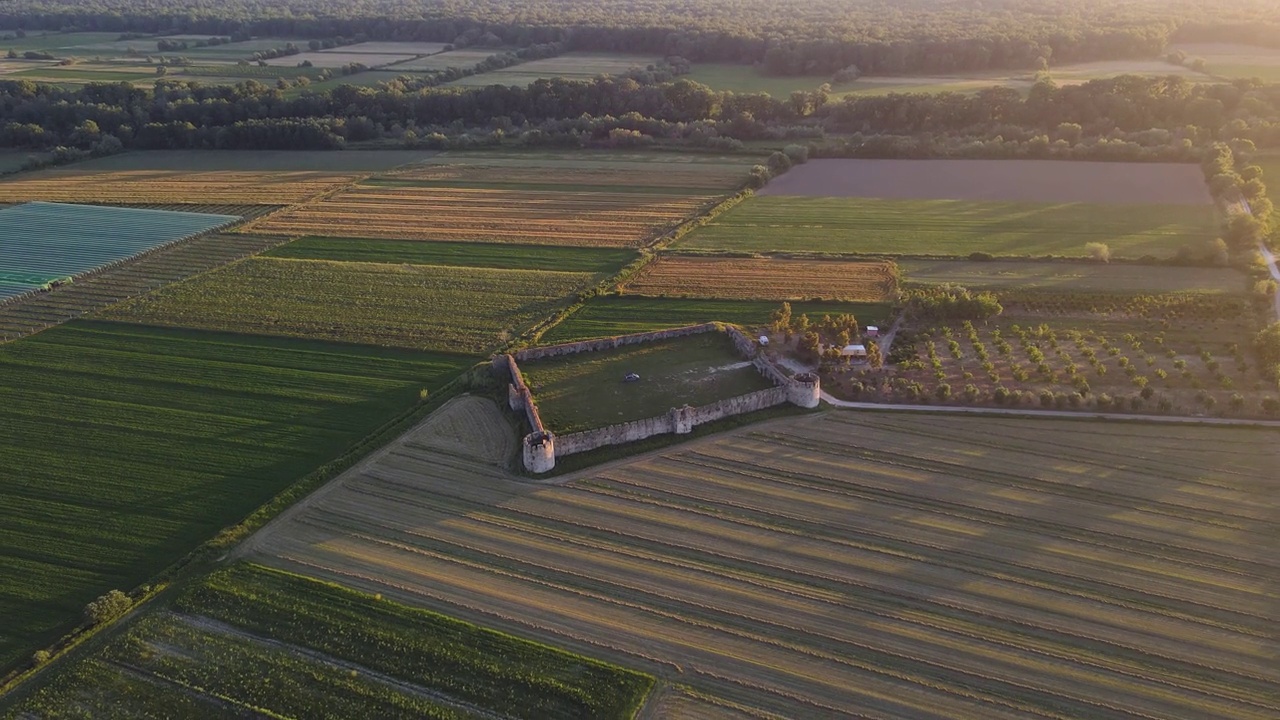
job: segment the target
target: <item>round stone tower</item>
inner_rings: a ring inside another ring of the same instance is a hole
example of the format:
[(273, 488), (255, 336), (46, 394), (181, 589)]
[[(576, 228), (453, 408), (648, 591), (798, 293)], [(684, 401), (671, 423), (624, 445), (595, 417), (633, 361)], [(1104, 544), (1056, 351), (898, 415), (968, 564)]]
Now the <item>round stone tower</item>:
[(555, 467), (555, 455), (554, 434), (547, 432), (535, 432), (525, 436), (522, 441), (523, 461), (524, 467), (530, 472), (537, 474), (548, 472)]
[(810, 408), (818, 407), (820, 400), (820, 381), (816, 373), (801, 373), (792, 377), (787, 387), (788, 400), (793, 404), (801, 407)]

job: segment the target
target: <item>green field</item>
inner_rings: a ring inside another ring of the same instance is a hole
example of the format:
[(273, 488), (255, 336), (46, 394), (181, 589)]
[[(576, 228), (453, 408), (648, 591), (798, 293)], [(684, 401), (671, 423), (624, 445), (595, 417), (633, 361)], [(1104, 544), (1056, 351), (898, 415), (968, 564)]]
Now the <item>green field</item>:
[[(746, 326), (768, 324), (770, 313), (779, 307), (780, 303), (769, 301), (748, 301), (657, 298), (634, 296), (603, 296), (591, 300), (561, 323), (550, 329), (540, 340), (545, 344), (567, 342), (718, 321)], [(854, 314), (862, 324), (882, 324), (888, 319), (891, 309), (888, 303), (795, 302), (791, 304), (795, 315), (806, 314), (817, 319), (825, 315)]]
[(13, 707), (10, 716), (62, 717), (73, 710), (91, 709), (94, 717), (227, 717), (262, 716), (305, 719), (396, 718), (481, 719), (496, 713), (509, 718), (629, 718), (643, 701), (654, 681), (648, 676), (346, 588), (255, 565), (239, 564), (214, 574), (176, 600), (178, 614), (157, 611), (141, 619), (101, 651), (69, 668), (36, 694)]
[(1280, 204), (1280, 156), (1275, 155), (1271, 156), (1265, 156), (1257, 158), (1254, 163), (1262, 167), (1264, 172), (1263, 179), (1267, 186), (1268, 194), (1273, 203)]
[(0, 668), (10, 665), (77, 621), (86, 602), (112, 588), (132, 588), (222, 528), (235, 522), (290, 483), (324, 463), (418, 401), (421, 388), (437, 388), (471, 362), (463, 357), (305, 341), (76, 321), (0, 347), (0, 452), (5, 468), (0, 475), (0, 635)]
[(693, 65), (691, 72), (680, 78), (703, 84), (715, 90), (728, 91), (739, 94), (766, 93), (777, 98), (785, 98), (795, 91), (815, 91), (822, 85), (830, 82), (831, 74), (799, 76), (768, 76), (752, 65), (747, 65), (728, 63), (700, 63)]
[[(687, 404), (695, 407), (773, 386), (738, 354), (727, 335), (717, 332), (521, 363), (520, 367), (537, 403), (540, 415), (549, 430), (563, 434), (662, 415), (672, 408)], [(634, 382), (622, 381), (627, 373), (638, 373), (642, 379)]]
[(593, 282), (593, 275), (585, 273), (259, 258), (250, 258), (102, 311), (103, 317), (130, 322), (469, 353), (484, 353), (555, 311), (567, 298)]
[[(570, 52), (559, 56), (529, 61), (490, 72), (464, 77), (448, 84), (452, 86), (528, 85), (539, 79), (561, 78), (578, 81), (588, 81), (600, 75), (618, 76), (634, 68), (642, 69), (660, 60), (657, 56), (583, 52)], [(446, 52), (440, 59), (448, 57)]]
[(264, 256), (308, 260), (328, 260), (352, 262), (399, 263), (430, 265), (578, 272), (612, 275), (638, 256), (631, 250), (528, 245), (504, 245), (439, 241), (435, 242), (308, 237), (294, 241), (268, 252)]
[(907, 284), (931, 284), (954, 283), (973, 289), (1012, 290), (1040, 290), (1091, 293), (1132, 293), (1137, 294), (1198, 292), (1218, 294), (1237, 294), (1246, 291), (1246, 277), (1234, 269), (1172, 266), (1155, 266), (1120, 263), (1106, 264), (1091, 262), (927, 260), (904, 259), (898, 263)]
[(44, 36), (33, 32), (27, 37), (0, 41), (0, 52), (6, 52), (11, 49), (20, 54), (27, 51), (47, 52), (59, 57), (71, 55), (97, 54), (86, 46), (116, 41), (119, 37), (119, 33), (105, 32), (77, 32), (75, 33), (51, 33)]
[(924, 256), (964, 256), (978, 251), (1000, 256), (1042, 257), (1049, 256), (1088, 257), (1087, 242), (1105, 243), (1116, 258), (1171, 257), (1184, 245), (1197, 245), (1216, 236), (1217, 228), (1213, 206), (1054, 204), (941, 200), (884, 200), (860, 198), (757, 196), (743, 203), (687, 236), (680, 244), (681, 248), (757, 252), (808, 252)]
[(88, 160), (74, 164), (67, 169), (89, 172), (143, 171), (156, 170), (200, 172), (211, 171), (244, 172), (303, 171), (353, 172), (381, 172), (406, 164), (420, 162), (431, 158), (435, 153), (427, 151), (393, 150), (347, 150), (326, 152), (277, 150), (150, 150), (131, 152)]

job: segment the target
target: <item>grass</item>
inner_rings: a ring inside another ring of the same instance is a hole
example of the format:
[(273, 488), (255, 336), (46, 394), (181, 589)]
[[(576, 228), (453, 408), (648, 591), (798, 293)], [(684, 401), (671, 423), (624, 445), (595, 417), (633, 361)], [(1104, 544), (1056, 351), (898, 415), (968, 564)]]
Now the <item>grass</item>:
[(1193, 267), (1153, 266), (1119, 263), (1073, 262), (930, 260), (907, 260), (898, 262), (906, 283), (927, 284), (955, 283), (973, 289), (1014, 290), (1044, 290), (1074, 292), (1165, 293), (1200, 292), (1219, 294), (1237, 294), (1246, 291), (1246, 278), (1234, 269)]
[(1213, 238), (1217, 230), (1214, 209), (1210, 206), (1055, 204), (934, 200), (884, 200), (856, 198), (757, 196), (744, 202), (688, 236), (679, 244), (682, 248), (758, 252), (781, 251), (919, 256), (964, 256), (978, 251), (1006, 257), (1089, 256), (1088, 242), (1108, 244), (1114, 258), (1172, 257), (1180, 247)]
[(729, 63), (700, 63), (694, 65), (690, 73), (681, 77), (707, 86), (715, 90), (732, 92), (738, 94), (765, 93), (777, 98), (788, 98), (793, 91), (816, 91), (819, 86), (830, 82), (831, 75), (781, 76), (767, 76), (754, 66)]
[(17, 712), (57, 718), (74, 707), (117, 716), (150, 717), (180, 709), (182, 717), (240, 717), (235, 708), (273, 717), (320, 718), (385, 717), (451, 719), (480, 718), (492, 712), (515, 718), (627, 718), (640, 704), (654, 682), (648, 676), (328, 583), (255, 565), (240, 564), (216, 573), (185, 593), (176, 603), (183, 615), (157, 611), (141, 619), (101, 651), (71, 667), (13, 709)]
[(109, 323), (77, 321), (0, 347), (0, 455), (6, 459), (0, 483), (0, 618), (0, 667), (6, 667), (75, 624), (85, 603), (112, 588), (132, 588), (317, 466), (334, 457), (417, 400), (421, 388), (435, 388), (470, 362), (459, 356)]
[(1271, 155), (1257, 158), (1255, 163), (1263, 168), (1264, 173), (1263, 177), (1263, 181), (1267, 184), (1268, 194), (1273, 203), (1280, 203), (1280, 155)]
[(32, 33), (27, 37), (0, 41), (0, 52), (6, 52), (11, 49), (20, 54), (27, 51), (35, 51), (48, 52), (58, 57), (73, 55), (96, 54), (89, 48), (84, 47), (102, 43), (116, 41), (120, 33), (106, 32), (78, 32), (76, 33), (54, 33), (43, 35)]
[[(779, 307), (779, 302), (763, 301), (708, 300), (640, 297), (624, 295), (597, 297), (543, 335), (541, 341), (547, 344), (633, 333), (717, 321), (747, 326), (768, 324), (770, 313)], [(794, 315), (807, 314), (812, 318), (819, 318), (823, 315), (854, 314), (862, 324), (884, 324), (891, 312), (890, 304), (884, 303), (794, 302), (792, 306)]]
[(270, 257), (312, 260), (330, 260), (350, 262), (401, 263), (446, 266), (480, 267), (519, 270), (552, 270), (601, 274), (613, 274), (636, 258), (635, 252), (627, 250), (528, 245), (502, 245), (438, 241), (427, 243), (413, 241), (307, 237), (288, 243), (265, 254)]
[(594, 280), (586, 273), (260, 258), (251, 258), (104, 310), (104, 317), (131, 322), (458, 352), (483, 353), (555, 311), (573, 294)]
[[(771, 387), (772, 383), (762, 377), (736, 353), (731, 340), (723, 333), (713, 332), (688, 337), (522, 363), (521, 369), (538, 405), (539, 412), (549, 430), (563, 434), (662, 415), (672, 408), (687, 404), (697, 406)], [(626, 373), (638, 373), (642, 378), (635, 382), (623, 382)]]
[[(634, 68), (644, 68), (657, 62), (659, 58), (655, 56), (581, 52), (571, 52), (559, 56), (526, 62), (507, 68), (465, 77), (449, 83), (450, 86), (527, 85), (539, 79), (561, 78), (582, 81), (590, 80), (600, 75), (618, 76)], [(443, 59), (449, 57), (447, 53), (439, 57)]]

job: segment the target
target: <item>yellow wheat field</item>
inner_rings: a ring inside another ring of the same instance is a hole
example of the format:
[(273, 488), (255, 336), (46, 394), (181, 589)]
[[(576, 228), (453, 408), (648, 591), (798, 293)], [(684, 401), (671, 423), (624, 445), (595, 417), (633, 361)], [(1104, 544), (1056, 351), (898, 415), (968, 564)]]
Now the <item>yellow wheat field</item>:
[(0, 182), (0, 203), (35, 201), (146, 204), (152, 203), (201, 204), (287, 205), (304, 202), (336, 187), (357, 180), (361, 175), (342, 173), (306, 171), (290, 172), (229, 172), (223, 171), (193, 172), (162, 170), (91, 172), (68, 170), (50, 170), (20, 176), (16, 179)]
[(687, 218), (714, 199), (710, 196), (694, 196), (642, 193), (517, 191), (432, 187), (393, 187), (369, 185), (355, 187), (322, 200), (287, 210), (254, 223), (251, 231), (268, 234), (545, 244), (618, 247), (636, 247)]

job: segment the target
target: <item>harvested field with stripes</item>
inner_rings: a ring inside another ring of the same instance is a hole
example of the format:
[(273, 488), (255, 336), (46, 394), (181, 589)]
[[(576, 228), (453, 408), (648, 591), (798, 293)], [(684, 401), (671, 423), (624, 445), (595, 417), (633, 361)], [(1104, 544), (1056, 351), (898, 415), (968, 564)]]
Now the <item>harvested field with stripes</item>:
[[(1018, 718), (1275, 718), (1280, 711), (1271, 583), (1280, 565), (1261, 540), (1278, 532), (1271, 506), (1274, 430), (834, 412), (760, 425), (593, 470), (558, 487), (518, 481), (488, 460), (437, 450), (411, 432), (376, 460), (335, 481), (253, 538), (245, 550), (259, 560), (415, 602), (647, 670), (709, 698), (787, 717)], [(494, 443), (511, 431), (494, 421)]]
[(627, 292), (641, 295), (756, 300), (795, 300), (819, 298), (830, 300), (862, 302), (880, 302), (890, 297), (898, 285), (893, 264), (886, 262), (853, 262), (754, 258), (725, 258), (666, 255), (647, 265), (626, 287)]
[(686, 219), (715, 200), (715, 196), (675, 194), (608, 192), (523, 191), (464, 188), (360, 185), (320, 201), (286, 210), (247, 226), (251, 232), (267, 234), (462, 241), (616, 247), (639, 247), (656, 235)]
[(0, 203), (14, 203), (39, 200), (57, 202), (128, 204), (186, 203), (207, 204), (212, 197), (227, 205), (286, 205), (302, 202), (357, 179), (362, 175), (333, 172), (244, 172), (226, 171), (188, 172), (179, 170), (94, 172), (81, 169), (54, 169), (22, 174), (0, 183)]
[(485, 352), (545, 317), (566, 302), (567, 298), (593, 281), (594, 274), (585, 273), (304, 260), (253, 257), (104, 310), (101, 317), (128, 322), (414, 348), (473, 353)]
[(49, 292), (34, 295), (17, 302), (0, 307), (0, 342), (11, 340), (81, 316), (85, 314), (257, 253), (280, 243), (280, 238), (238, 234), (207, 235), (167, 248)]

